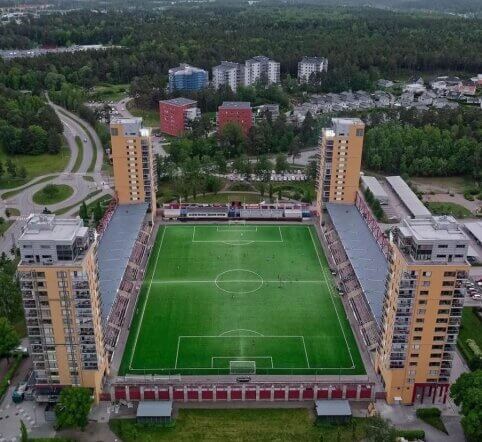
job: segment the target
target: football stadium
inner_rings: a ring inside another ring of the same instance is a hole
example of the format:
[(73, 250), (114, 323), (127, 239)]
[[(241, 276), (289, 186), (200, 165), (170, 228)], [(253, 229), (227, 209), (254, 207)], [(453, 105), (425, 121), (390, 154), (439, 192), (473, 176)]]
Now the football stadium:
[(150, 256), (138, 301), (136, 305), (118, 375), (335, 375), (364, 375), (365, 371), (355, 339), (314, 226), (299, 224), (252, 224), (238, 221), (221, 224), (170, 224), (160, 226)]

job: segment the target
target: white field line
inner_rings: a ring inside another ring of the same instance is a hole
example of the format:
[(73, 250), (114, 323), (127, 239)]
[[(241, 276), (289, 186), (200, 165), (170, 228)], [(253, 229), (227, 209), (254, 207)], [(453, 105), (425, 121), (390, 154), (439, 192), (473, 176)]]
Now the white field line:
[(280, 234), (281, 242), (285, 242), (284, 241), (282, 233), (281, 228), (282, 227), (278, 226), (279, 234)]
[[(215, 356), (211, 357), (211, 368), (215, 368), (214, 365), (214, 360), (217, 359), (225, 359), (234, 360), (242, 362), (256, 362), (256, 359), (269, 359), (271, 363), (271, 368), (274, 368), (273, 359), (271, 356)], [(251, 358), (250, 360), (246, 360), (245, 358)]]
[[(227, 283), (258, 283), (259, 285), (260, 280), (217, 280), (219, 281), (213, 280), (167, 280), (165, 281), (161, 280), (152, 281), (152, 284), (189, 284), (204, 284)], [(263, 280), (263, 283), (302, 283), (313, 284), (328, 283), (324, 280), (277, 280)]]
[(334, 301), (333, 294), (333, 290), (331, 285), (329, 282), (328, 277), (322, 264), (317, 247), (312, 234), (311, 229), (307, 226), (312, 242), (314, 248), (323, 274), (325, 278), (329, 291), (331, 300), (343, 335), (347, 350), (351, 360), (352, 366), (353, 369), (355, 366), (353, 358), (344, 330), (343, 326), (342, 326), (340, 317)]
[(309, 369), (310, 367), (310, 362), (309, 364), (308, 354), (304, 338), (304, 336), (301, 336), (304, 349), (306, 360), (308, 367)]
[[(243, 242), (252, 243), (282, 243), (285, 241), (281, 240), (249, 240), (227, 239), (225, 240), (192, 240), (193, 243), (239, 243), (245, 243)], [(240, 244), (238, 245), (242, 245), (244, 244)], [(233, 244), (236, 245), (238, 244)]]
[(157, 268), (158, 258), (159, 260), (160, 251), (162, 247), (166, 231), (168, 227), (165, 225), (161, 239), (161, 242), (158, 249), (155, 263), (149, 284), (148, 290), (141, 314), (141, 316), (137, 330), (135, 339), (134, 343), (134, 347), (131, 356), (130, 362), (129, 364), (131, 370), (132, 368), (132, 361), (136, 350), (137, 342), (142, 323), (143, 323), (143, 318), (146, 306), (148, 302), (149, 297), (153, 279), (153, 277)]

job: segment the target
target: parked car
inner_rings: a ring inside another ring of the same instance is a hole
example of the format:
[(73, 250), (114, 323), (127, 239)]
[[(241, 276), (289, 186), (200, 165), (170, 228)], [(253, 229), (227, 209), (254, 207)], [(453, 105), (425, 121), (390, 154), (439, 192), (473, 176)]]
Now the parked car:
[(15, 403), (20, 403), (24, 400), (25, 392), (27, 388), (27, 384), (28, 383), (24, 382), (20, 384), (14, 389), (14, 390), (12, 394), (12, 401)]
[(472, 299), (476, 300), (480, 300), (482, 299), (482, 295), (477, 293), (478, 294), (474, 294), (470, 297), (472, 297)]

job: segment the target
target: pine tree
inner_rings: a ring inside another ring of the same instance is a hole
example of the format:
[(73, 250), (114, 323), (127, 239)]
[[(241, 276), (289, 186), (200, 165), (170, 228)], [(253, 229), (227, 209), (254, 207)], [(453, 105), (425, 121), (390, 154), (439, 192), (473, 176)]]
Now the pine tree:
[(86, 204), (84, 200), (81, 205), (79, 210), (79, 214), (80, 218), (82, 218), (84, 222), (88, 222), (89, 218), (88, 209)]

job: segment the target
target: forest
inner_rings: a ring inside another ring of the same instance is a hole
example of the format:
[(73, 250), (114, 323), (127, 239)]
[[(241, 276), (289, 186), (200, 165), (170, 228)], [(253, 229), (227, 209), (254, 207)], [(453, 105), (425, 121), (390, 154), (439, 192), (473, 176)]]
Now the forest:
[(23, 93), (0, 86), (0, 148), (10, 154), (30, 154), (34, 155), (44, 153), (57, 154), (62, 144), (61, 137), (63, 129), (61, 122), (52, 108), (41, 98), (27, 93)]

